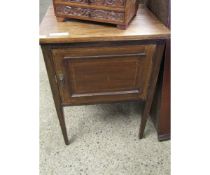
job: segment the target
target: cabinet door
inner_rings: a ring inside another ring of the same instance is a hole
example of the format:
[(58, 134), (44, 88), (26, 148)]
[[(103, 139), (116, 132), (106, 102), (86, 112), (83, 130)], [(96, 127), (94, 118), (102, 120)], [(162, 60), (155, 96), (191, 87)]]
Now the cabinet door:
[(59, 86), (60, 93), (62, 98), (63, 104), (79, 104), (115, 101), (139, 99), (144, 99), (146, 95), (147, 89), (152, 67), (152, 59), (155, 48), (155, 45), (122, 45), (116, 46), (103, 46), (81, 47), (56, 48), (52, 50), (53, 56), (53, 60), (55, 68), (57, 81)]

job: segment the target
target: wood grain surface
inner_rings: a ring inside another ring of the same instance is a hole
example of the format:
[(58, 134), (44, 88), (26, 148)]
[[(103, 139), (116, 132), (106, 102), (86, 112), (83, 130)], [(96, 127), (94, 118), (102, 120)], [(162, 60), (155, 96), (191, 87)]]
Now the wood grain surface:
[(137, 15), (126, 30), (121, 30), (112, 25), (93, 22), (89, 22), (78, 20), (73, 19), (68, 21), (62, 22), (58, 22), (54, 14), (54, 10), (51, 4), (41, 24), (40, 29), (40, 44), (49, 43), (64, 43), (83, 42), (106, 41), (111, 41), (134, 40), (140, 40), (161, 39), (165, 39), (170, 37), (170, 33), (169, 29), (162, 24), (152, 13), (141, 5), (140, 6)]
[(69, 46), (65, 48), (61, 47), (52, 49), (54, 63), (60, 91), (60, 96), (61, 94), (63, 104), (75, 105), (82, 104), (88, 101), (90, 103), (98, 103), (108, 101), (118, 101), (136, 99), (145, 99), (146, 97), (150, 74), (151, 74), (152, 60), (155, 49), (156, 48), (154, 44), (144, 45), (132, 45), (124, 43), (119, 43), (116, 45), (108, 43), (103, 43), (104, 46), (94, 45), (83, 47), (73, 47)]

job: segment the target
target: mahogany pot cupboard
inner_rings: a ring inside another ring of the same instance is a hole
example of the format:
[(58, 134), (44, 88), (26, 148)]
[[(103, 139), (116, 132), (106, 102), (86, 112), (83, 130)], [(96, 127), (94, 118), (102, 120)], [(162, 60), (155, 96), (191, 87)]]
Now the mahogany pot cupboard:
[(106, 23), (116, 24), (118, 28), (122, 29), (126, 29), (128, 25), (135, 15), (136, 15), (139, 1), (137, 0), (53, 0), (54, 10), (56, 16), (58, 21), (63, 21), (67, 18), (73, 18), (77, 19), (94, 21)]
[(66, 22), (61, 22), (57, 21), (52, 5), (48, 10), (40, 26), (40, 42), (46, 66), (51, 87), (58, 117), (62, 131), (65, 143), (69, 145), (69, 138), (66, 130), (65, 117), (63, 111), (64, 106), (115, 102), (137, 100), (142, 100), (145, 104), (142, 116), (139, 134), (139, 138), (143, 137), (145, 127), (150, 111), (161, 62), (164, 51), (166, 39), (170, 38), (170, 30), (162, 24), (148, 9), (141, 5), (134, 19), (126, 30), (121, 30), (113, 26), (99, 23), (83, 22), (76, 20), (70, 20)]

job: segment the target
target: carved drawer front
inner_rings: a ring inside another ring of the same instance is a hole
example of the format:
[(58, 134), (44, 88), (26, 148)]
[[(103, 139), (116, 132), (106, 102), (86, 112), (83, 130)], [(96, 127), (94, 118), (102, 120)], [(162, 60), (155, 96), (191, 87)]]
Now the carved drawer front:
[(91, 19), (106, 20), (104, 21), (109, 20), (111, 23), (111, 21), (114, 22), (120, 22), (120, 23), (124, 22), (124, 13), (120, 12), (106, 10), (102, 10), (92, 9), (90, 13), (90, 17)]
[(61, 49), (53, 49), (53, 60), (55, 67), (57, 80), (63, 103), (66, 104), (77, 104), (89, 101), (90, 102), (109, 101), (114, 96), (116, 100), (135, 99), (144, 98), (147, 88), (146, 84), (148, 82), (151, 71), (153, 51), (155, 47), (154, 45), (150, 45), (144, 46), (140, 45), (124, 46), (102, 47), (71, 48)]
[(88, 4), (88, 0), (57, 0), (59, 3), (59, 1), (66, 2), (71, 2), (84, 4)]
[(116, 7), (124, 7), (125, 5), (126, 0), (56, 0), (56, 2), (63, 2), (76, 3), (80, 4), (95, 5), (101, 6)]
[(88, 8), (83, 8), (70, 6), (59, 4), (57, 4), (55, 8), (56, 13), (59, 15), (64, 15), (76, 17), (82, 17), (89, 18), (90, 16), (90, 12), (92, 11)]
[(124, 22), (124, 13), (120, 12), (113, 11), (109, 10), (100, 10), (88, 8), (82, 8), (73, 6), (69, 6), (60, 4), (57, 4), (56, 7), (56, 13), (59, 15), (65, 15), (75, 17), (80, 17), (92, 19), (103, 21), (105, 21), (109, 20), (111, 22), (116, 22), (120, 23)]
[(63, 3), (64, 5), (64, 3), (71, 6), (72, 4), (78, 6), (78, 8), (80, 4), (83, 5), (89, 5), (89, 4), (88, 0), (54, 0), (56, 4), (57, 3), (60, 3), (58, 4)]
[(97, 5), (107, 6), (111, 6), (116, 7), (114, 6), (119, 7), (123, 7), (125, 5), (125, 1), (127, 0), (89, 0), (90, 4)]

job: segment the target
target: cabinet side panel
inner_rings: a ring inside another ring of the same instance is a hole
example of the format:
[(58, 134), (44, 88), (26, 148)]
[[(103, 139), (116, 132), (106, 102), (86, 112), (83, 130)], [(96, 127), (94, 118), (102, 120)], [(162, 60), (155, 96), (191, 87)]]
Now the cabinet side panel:
[[(158, 132), (158, 137), (160, 141), (170, 139), (170, 116), (171, 118), (170, 109), (170, 58), (171, 60), (170, 53), (170, 41), (166, 41), (166, 47), (159, 77), (157, 85), (156, 93), (153, 102), (151, 113), (151, 117), (152, 117)], [(159, 20), (163, 22), (166, 26), (170, 28), (170, 0), (145, 0), (145, 3), (150, 10), (157, 16)]]

